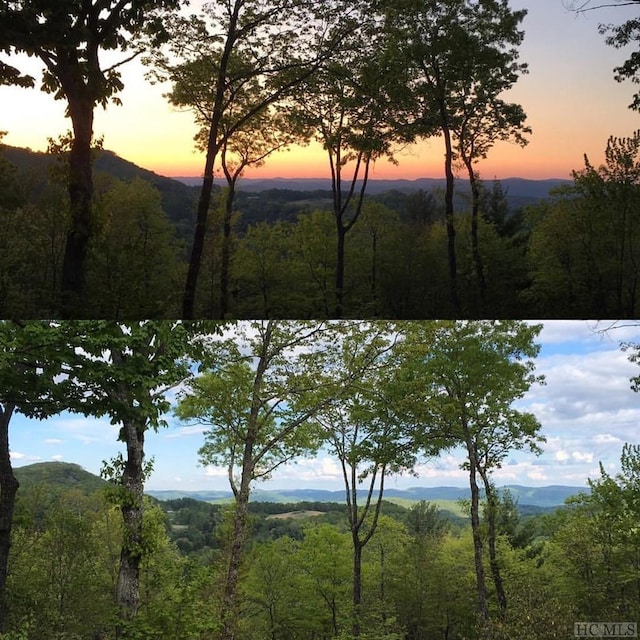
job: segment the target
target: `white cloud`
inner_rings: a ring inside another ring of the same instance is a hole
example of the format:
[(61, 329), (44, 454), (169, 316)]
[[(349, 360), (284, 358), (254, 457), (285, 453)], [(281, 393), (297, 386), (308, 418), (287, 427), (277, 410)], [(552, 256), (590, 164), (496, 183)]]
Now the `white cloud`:
[[(583, 340), (587, 339), (591, 342), (596, 342), (602, 338), (596, 332), (597, 323), (592, 321), (573, 321), (564, 320), (560, 321), (544, 321), (542, 330), (537, 341), (547, 344), (559, 344), (574, 340)], [(528, 324), (539, 324), (536, 322), (532, 322)]]
[(200, 436), (208, 430), (206, 427), (199, 425), (193, 425), (191, 426), (177, 427), (173, 429), (164, 435), (164, 439), (175, 439), (184, 437), (188, 437), (196, 435)]
[(592, 452), (588, 452), (573, 451), (572, 454), (573, 459), (580, 462), (585, 462), (592, 463), (594, 456)]
[(303, 458), (280, 468), (277, 472), (278, 481), (316, 482), (314, 483), (327, 482), (338, 482), (342, 483), (342, 472), (338, 462), (329, 456), (324, 455), (316, 458)]
[(557, 451), (555, 454), (555, 459), (559, 462), (563, 462), (567, 461), (570, 457), (568, 453), (565, 451)]
[(536, 468), (527, 473), (527, 477), (531, 480), (536, 481), (547, 481), (548, 477), (540, 468)]
[(616, 444), (621, 445), (623, 442), (623, 440), (611, 434), (607, 433), (603, 433), (601, 434), (596, 434), (593, 438), (593, 442), (596, 444)]
[(209, 465), (204, 468), (204, 475), (207, 477), (219, 478), (220, 477), (225, 477), (228, 475), (228, 471), (221, 467), (217, 467)]
[(51, 445), (59, 445), (64, 443), (64, 441), (60, 439), (53, 438), (49, 438), (44, 440), (44, 444)]
[(64, 458), (64, 456), (59, 454), (51, 457), (52, 460), (57, 461), (62, 461)]
[(41, 456), (26, 454), (16, 451), (11, 451), (10, 456), (12, 460), (19, 460), (23, 462), (37, 462), (42, 460)]

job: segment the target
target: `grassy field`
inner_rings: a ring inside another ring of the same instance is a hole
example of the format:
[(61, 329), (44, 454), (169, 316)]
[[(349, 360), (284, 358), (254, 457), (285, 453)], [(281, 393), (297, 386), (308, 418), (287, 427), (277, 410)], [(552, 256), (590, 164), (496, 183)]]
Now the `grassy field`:
[(317, 511), (293, 511), (279, 514), (273, 514), (266, 516), (266, 520), (280, 520), (289, 519), (300, 520), (318, 516), (323, 515), (323, 512)]
[[(431, 504), (435, 504), (440, 509), (458, 517), (467, 517), (467, 515), (461, 504), (456, 500), (435, 499), (427, 501)], [(388, 501), (408, 509), (418, 501), (416, 500), (392, 497), (390, 498), (384, 498)]]

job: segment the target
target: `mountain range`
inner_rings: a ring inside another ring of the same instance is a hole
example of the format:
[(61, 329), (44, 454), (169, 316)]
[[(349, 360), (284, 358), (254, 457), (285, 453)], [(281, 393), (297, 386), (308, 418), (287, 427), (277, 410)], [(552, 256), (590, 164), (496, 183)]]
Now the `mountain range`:
[[(188, 235), (193, 223), (195, 208), (202, 178), (196, 177), (185, 177), (169, 178), (138, 166), (120, 157), (112, 151), (102, 150), (96, 152), (93, 171), (97, 174), (108, 174), (127, 181), (137, 177), (152, 183), (161, 193), (163, 207), (168, 217), (176, 226), (181, 235)], [(315, 199), (326, 200), (330, 194), (331, 184), (329, 178), (286, 178), (256, 179), (242, 178), (238, 185), (238, 192), (253, 200), (261, 195), (266, 204), (272, 198), (273, 192), (286, 191), (301, 192)], [(3, 156), (16, 167), (22, 175), (27, 177), (23, 182), (36, 192), (43, 189), (48, 173), (47, 168), (56, 161), (56, 156), (23, 148), (3, 145), (0, 150)], [(520, 178), (508, 178), (500, 181), (511, 209), (532, 204), (548, 197), (551, 190), (571, 182), (563, 179), (532, 180)], [(373, 197), (392, 192), (406, 195), (421, 190), (444, 189), (445, 183), (444, 178), (422, 178), (414, 180), (398, 179), (370, 180), (366, 192)], [(466, 180), (460, 179), (457, 192), (463, 197), (470, 191)], [(213, 188), (223, 187), (222, 181), (218, 181)]]
[[(76, 488), (88, 494), (107, 484), (103, 479), (87, 471), (77, 464), (61, 462), (40, 462), (16, 468), (14, 472), (22, 487), (26, 488), (41, 484), (63, 488)], [(546, 508), (551, 508), (563, 505), (566, 499), (579, 493), (589, 491), (586, 487), (555, 485), (540, 487), (529, 487), (521, 485), (505, 485), (500, 490), (508, 489), (513, 498), (521, 507), (528, 506)], [(345, 502), (344, 490), (300, 489), (265, 490), (257, 488), (252, 491), (252, 500), (256, 502), (273, 502), (284, 503), (307, 502)], [(411, 503), (422, 500), (431, 501), (455, 501), (469, 499), (469, 488), (442, 486), (440, 487), (414, 487), (406, 489), (389, 488), (384, 492), (387, 499)], [(188, 498), (208, 502), (229, 501), (232, 497), (231, 491), (186, 491), (177, 490), (147, 490), (147, 494), (161, 501), (183, 498)]]
[[(548, 197), (551, 190), (563, 185), (570, 184), (570, 180), (558, 179), (533, 180), (521, 178), (507, 178), (500, 181), (512, 206), (520, 206), (532, 203)], [(244, 178), (239, 181), (238, 190), (253, 193), (258, 193), (275, 189), (281, 189), (304, 192), (323, 191), (331, 191), (331, 181), (327, 178), (271, 178), (267, 179), (251, 178)], [(428, 191), (445, 188), (446, 183), (444, 178), (420, 178), (414, 180), (402, 179), (372, 179), (367, 182), (367, 193), (371, 195), (378, 195), (392, 191), (408, 194), (419, 190)], [(178, 177), (174, 179), (190, 186), (198, 186), (201, 182), (201, 178), (189, 177)], [(470, 193), (466, 180), (460, 179), (459, 190), (464, 193)]]
[[(586, 488), (581, 487), (558, 485), (542, 487), (530, 487), (519, 485), (507, 485), (498, 489), (503, 490), (508, 489), (515, 501), (522, 507), (527, 506), (551, 508), (563, 505), (566, 499), (581, 492), (587, 492)], [(307, 502), (345, 502), (344, 490), (295, 489), (277, 490), (269, 491), (255, 488), (252, 492), (252, 500), (258, 502), (277, 502), (284, 503)], [(387, 499), (411, 503), (422, 500), (436, 502), (466, 500), (470, 498), (469, 488), (443, 486), (441, 487), (414, 487), (406, 489), (387, 489), (384, 494)], [(150, 490), (146, 492), (159, 500), (169, 500), (181, 498), (189, 498), (209, 502), (228, 501), (232, 496), (231, 491), (212, 491)]]

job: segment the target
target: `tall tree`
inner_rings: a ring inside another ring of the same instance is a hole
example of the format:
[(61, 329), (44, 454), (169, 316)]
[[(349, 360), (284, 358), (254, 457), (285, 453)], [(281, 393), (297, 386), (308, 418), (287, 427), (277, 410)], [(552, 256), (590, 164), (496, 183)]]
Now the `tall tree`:
[[(165, 393), (190, 376), (189, 361), (192, 335), (191, 328), (180, 323), (143, 321), (139, 323), (119, 324), (106, 322), (85, 321), (63, 324), (75, 349), (65, 368), (66, 378), (60, 384), (65, 391), (67, 408), (71, 411), (93, 416), (108, 416), (114, 424), (120, 424), (119, 439), (126, 447), (126, 458), (121, 454), (109, 463), (105, 463), (104, 472), (116, 485), (114, 495), (124, 520), (124, 535), (116, 591), (120, 620), (116, 633), (117, 637), (127, 638), (129, 624), (136, 618), (139, 601), (140, 566), (144, 555), (143, 516), (144, 509), (143, 500), (144, 481), (150, 470), (149, 462), (145, 461), (144, 440), (148, 429), (156, 430), (165, 425), (164, 416), (171, 406)], [(217, 331), (217, 326), (210, 326), (211, 331)]]
[(238, 588), (247, 532), (248, 502), (253, 481), (265, 478), (288, 460), (316, 449), (319, 443), (317, 432), (311, 427), (310, 419), (327, 400), (317, 394), (317, 378), (322, 373), (321, 350), (325, 329), (324, 324), (269, 321), (236, 324), (228, 339), (210, 341), (204, 362), (208, 370), (189, 383), (175, 412), (183, 420), (195, 421), (208, 427), (204, 444), (199, 453), (202, 464), (226, 467), (235, 501), (227, 571), (225, 580), (220, 623), (222, 640), (231, 640), (235, 637), (239, 607)]
[[(172, 69), (200, 58), (202, 47), (211, 58), (213, 72), (210, 78), (212, 101), (206, 113), (210, 119), (206, 140), (206, 156), (192, 248), (183, 301), (183, 317), (192, 318), (195, 312), (195, 299), (213, 186), (215, 164), (225, 141), (258, 114), (287, 97), (298, 83), (310, 74), (334, 49), (345, 31), (353, 28), (353, 8), (340, 2), (318, 3), (311, 0), (282, 0), (266, 3), (256, 0), (235, 0), (228, 2), (218, 0), (205, 6), (205, 15), (172, 22), (170, 29), (172, 34), (170, 54), (177, 57), (179, 63), (171, 64), (165, 56), (155, 62), (171, 78)], [(263, 90), (250, 96), (243, 108), (238, 108), (245, 88), (257, 81)]]
[[(167, 11), (178, 9), (181, 0), (90, 0), (79, 3), (75, 0), (10, 0), (0, 6), (0, 52), (21, 53), (38, 57), (45, 66), (41, 89), (67, 102), (67, 114), (73, 125), (73, 138), (69, 159), (69, 176), (68, 185), (71, 215), (71, 228), (68, 233), (63, 265), (62, 284), (62, 313), (68, 317), (81, 312), (85, 291), (85, 270), (87, 253), (93, 225), (92, 206), (93, 187), (91, 149), (95, 105), (106, 107), (110, 100), (118, 102), (115, 94), (123, 88), (118, 68), (140, 53), (138, 36), (146, 29), (160, 39), (162, 32), (162, 20)], [(2, 62), (0, 69), (0, 81), (32, 87), (36, 80), (21, 73), (17, 67)], [(104, 64), (101, 53), (112, 50), (126, 52), (123, 58), (112, 64)]]
[(469, 151), (469, 129), (483, 136), (491, 129), (486, 114), (501, 91), (513, 84), (523, 66), (516, 64), (517, 52), (514, 48), (523, 38), (518, 26), (525, 15), (525, 11), (511, 12), (506, 0), (492, 0), (485, 2), (472, 2), (468, 0), (404, 0), (386, 3), (386, 28), (389, 33), (392, 52), (406, 60), (406, 72), (402, 81), (406, 84), (406, 102), (416, 137), (425, 137), (441, 134), (445, 148), (445, 213), (447, 232), (451, 306), (454, 317), (461, 315), (461, 305), (458, 291), (454, 209), (454, 162), (456, 158), (455, 137), (466, 118), (467, 128), (465, 150)]
[(332, 206), (337, 236), (335, 307), (332, 317), (342, 318), (345, 292), (345, 245), (347, 233), (353, 228), (361, 214), (370, 173), (376, 161), (381, 158), (393, 159), (393, 145), (400, 137), (395, 97), (392, 86), (398, 72), (391, 65), (396, 59), (385, 57), (382, 44), (385, 34), (380, 28), (379, 15), (374, 11), (368, 15), (363, 14), (361, 27), (343, 39), (340, 46), (340, 55), (318, 70), (302, 83), (296, 98), (293, 117), (312, 130), (315, 138), (327, 152), (331, 176)]
[(322, 409), (316, 418), (322, 430), (322, 437), (330, 451), (339, 461), (344, 483), (348, 525), (352, 540), (353, 564), (353, 583), (352, 598), (353, 610), (352, 637), (359, 637), (362, 629), (362, 552), (375, 533), (384, 494), (385, 479), (388, 475), (412, 470), (416, 462), (417, 448), (426, 442), (426, 430), (419, 441), (412, 417), (397, 408), (404, 406), (400, 395), (404, 392), (403, 362), (397, 358), (396, 345), (403, 339), (401, 327), (389, 322), (343, 322), (335, 326), (342, 335), (331, 347), (327, 347), (327, 368), (323, 378), (328, 390), (339, 388), (335, 381), (346, 375), (357, 381), (342, 398), (334, 392), (336, 400)]
[[(229, 287), (233, 216), (237, 183), (247, 168), (262, 166), (268, 156), (285, 147), (301, 137), (298, 128), (277, 109), (269, 105), (270, 94), (261, 76), (255, 74), (251, 66), (254, 60), (239, 48), (230, 55), (228, 63), (228, 81), (235, 86), (229, 92), (229, 100), (219, 120), (219, 164), (226, 182), (223, 201), (223, 231), (220, 261), (219, 296), (217, 307), (211, 302), (209, 307), (216, 317), (225, 318), (229, 309)], [(216, 85), (214, 81), (222, 62), (218, 42), (203, 43), (193, 55), (198, 56), (173, 66), (163, 58), (157, 59), (154, 74), (162, 80), (166, 79), (172, 82), (172, 90), (166, 95), (173, 105), (192, 109), (199, 129), (195, 137), (196, 146), (200, 151), (207, 152), (210, 130), (213, 123), (216, 97)], [(237, 121), (253, 109), (264, 100), (264, 106), (240, 125)]]
[[(406, 343), (415, 360), (414, 378), (415, 400), (423, 399), (425, 412), (423, 420), (441, 433), (450, 448), (460, 446), (465, 450), (467, 458), (463, 466), (468, 471), (471, 494), (471, 522), (473, 534), (478, 613), (484, 622), (489, 618), (488, 597), (483, 556), (483, 542), (480, 526), (480, 478), (491, 505), (496, 495), (490, 482), (490, 472), (499, 467), (511, 450), (527, 448), (537, 453), (537, 443), (543, 440), (538, 433), (540, 425), (532, 414), (516, 410), (512, 406), (533, 384), (542, 382), (542, 378), (534, 375), (534, 359), (540, 349), (534, 341), (542, 326), (512, 321), (486, 321), (482, 322), (443, 322), (410, 325), (413, 331)], [(495, 538), (490, 543), (490, 567), (501, 609), (506, 608), (506, 600), (495, 552)]]
[(526, 10), (512, 11), (507, 0), (494, 0), (489, 2), (479, 3), (474, 20), (477, 29), (473, 36), (473, 53), (468, 53), (468, 60), (472, 67), (468, 70), (472, 80), (469, 87), (460, 92), (460, 115), (453, 127), (457, 142), (457, 153), (467, 170), (472, 196), (471, 244), (474, 267), (480, 294), (479, 317), (485, 317), (486, 299), (486, 284), (483, 265), (478, 242), (478, 221), (481, 196), (478, 176), (474, 166), (480, 159), (484, 159), (496, 141), (513, 141), (522, 146), (528, 142), (524, 136), (532, 130), (525, 125), (526, 115), (520, 104), (506, 103), (500, 96), (514, 85), (520, 74), (527, 72), (527, 65), (518, 62), (519, 52), (517, 48), (524, 38), (524, 32), (518, 29), (526, 14)]

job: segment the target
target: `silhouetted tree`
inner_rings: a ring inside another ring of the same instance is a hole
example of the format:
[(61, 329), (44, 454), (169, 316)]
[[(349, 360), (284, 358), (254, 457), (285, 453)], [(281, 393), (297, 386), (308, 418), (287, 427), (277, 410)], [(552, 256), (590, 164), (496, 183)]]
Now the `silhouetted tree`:
[[(70, 201), (71, 227), (68, 232), (62, 270), (62, 314), (67, 317), (81, 310), (85, 292), (85, 274), (86, 260), (93, 223), (92, 207), (93, 185), (91, 149), (95, 105), (106, 107), (110, 100), (118, 104), (115, 94), (123, 88), (119, 68), (140, 53), (140, 36), (145, 29), (158, 40), (163, 34), (162, 19), (166, 12), (178, 8), (181, 0), (89, 0), (81, 2), (74, 0), (10, 0), (0, 5), (0, 52), (21, 53), (38, 57), (45, 66), (41, 89), (67, 102), (67, 116), (71, 119), (73, 131), (69, 160), (68, 188)], [(34, 87), (35, 79), (9, 64), (0, 63), (0, 82)], [(117, 62), (105, 64), (100, 53), (111, 50), (127, 51), (126, 55)]]

